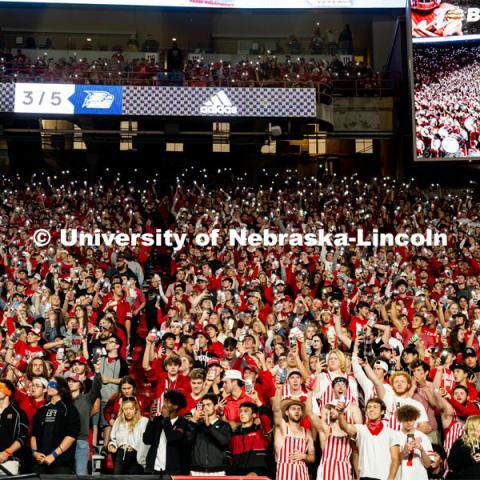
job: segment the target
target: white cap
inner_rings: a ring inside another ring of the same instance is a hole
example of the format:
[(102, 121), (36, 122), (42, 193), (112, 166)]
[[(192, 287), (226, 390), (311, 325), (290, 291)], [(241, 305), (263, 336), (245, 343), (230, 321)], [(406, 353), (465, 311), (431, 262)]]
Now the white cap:
[(386, 372), (390, 371), (389, 370), (388, 366), (386, 362), (382, 360), (378, 360), (376, 361), (375, 361), (374, 365), (376, 365), (380, 367)]
[(242, 382), (244, 381), (242, 375), (242, 373), (238, 370), (227, 370), (223, 378), (223, 380), (227, 380), (228, 379), (233, 380), (237, 380)]

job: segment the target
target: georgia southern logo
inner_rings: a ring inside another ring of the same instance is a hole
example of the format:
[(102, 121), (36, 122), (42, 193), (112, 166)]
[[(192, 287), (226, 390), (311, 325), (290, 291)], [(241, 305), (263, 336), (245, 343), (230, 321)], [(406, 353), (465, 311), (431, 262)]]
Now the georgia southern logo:
[(226, 93), (222, 90), (214, 95), (208, 100), (200, 107), (200, 112), (203, 114), (214, 114), (227, 115), (231, 114), (236, 115), (238, 114), (238, 108), (232, 104)]
[(84, 90), (87, 95), (83, 103), (82, 108), (91, 109), (110, 109), (115, 99), (114, 95), (106, 91), (96, 91)]

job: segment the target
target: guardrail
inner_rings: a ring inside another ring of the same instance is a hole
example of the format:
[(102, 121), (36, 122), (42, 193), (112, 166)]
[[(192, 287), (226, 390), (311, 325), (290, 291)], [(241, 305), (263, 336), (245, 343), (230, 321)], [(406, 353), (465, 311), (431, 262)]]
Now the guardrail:
[(189, 79), (179, 72), (129, 72), (107, 71), (63, 72), (50, 71), (27, 67), (28, 68), (18, 68), (7, 73), (0, 73), (0, 83), (16, 83), (20, 82), (33, 83), (65, 83), (103, 85), (158, 86), (224, 87), (277, 88), (315, 88), (317, 92), (317, 102), (330, 105), (334, 96), (394, 96), (397, 88), (395, 78), (388, 78), (389, 74), (367, 77), (335, 78), (328, 81), (316, 79), (295, 79), (287, 78), (279, 80), (234, 79), (236, 78), (215, 80), (209, 79)]

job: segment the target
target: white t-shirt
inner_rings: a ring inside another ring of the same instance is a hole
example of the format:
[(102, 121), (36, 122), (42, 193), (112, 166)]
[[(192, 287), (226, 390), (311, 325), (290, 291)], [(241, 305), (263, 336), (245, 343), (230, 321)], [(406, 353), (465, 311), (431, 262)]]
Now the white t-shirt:
[(359, 449), (359, 459), (360, 477), (367, 477), (379, 479), (387, 479), (390, 470), (391, 460), (390, 447), (400, 444), (398, 432), (384, 426), (383, 430), (377, 435), (372, 435), (365, 424), (356, 424), (355, 426), (357, 433), (355, 441)]
[[(412, 465), (408, 465), (408, 457), (402, 459), (396, 480), (428, 480), (428, 476), (427, 471), (422, 462), (421, 457), (420, 449), (415, 449), (411, 461)], [(429, 456), (434, 460), (433, 453), (434, 455), (431, 442), (425, 434), (417, 430), (414, 433), (414, 438), (420, 438), (422, 446), (428, 456)], [(407, 435), (401, 431), (396, 433), (398, 433), (400, 440), (400, 449), (401, 451), (407, 442)]]
[[(387, 419), (394, 415), (397, 409), (402, 406), (407, 405), (412, 406), (419, 410), (420, 416), (416, 424), (417, 426), (422, 423), (429, 421), (425, 408), (422, 403), (409, 397), (399, 397), (394, 394), (393, 390), (389, 391), (387, 389), (384, 401), (387, 407), (387, 412), (386, 416)], [(391, 425), (392, 428), (399, 430), (400, 428), (398, 420), (394, 423), (398, 424), (395, 426)]]
[[(162, 471), (162, 472), (166, 470), (167, 456), (167, 440), (166, 435), (163, 428), (162, 430), (159, 443), (159, 445), (157, 450), (157, 454), (155, 462), (155, 467), (154, 467), (156, 471)], [(174, 426), (179, 417), (174, 417), (176, 418), (170, 420), (172, 426)]]

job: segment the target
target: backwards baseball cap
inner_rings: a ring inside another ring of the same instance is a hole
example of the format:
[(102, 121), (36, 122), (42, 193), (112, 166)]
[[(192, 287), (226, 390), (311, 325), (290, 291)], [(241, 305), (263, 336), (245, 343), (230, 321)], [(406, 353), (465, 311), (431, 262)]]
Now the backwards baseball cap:
[(332, 382), (332, 387), (339, 383), (345, 383), (345, 384), (347, 387), (349, 383), (347, 378), (342, 376), (337, 376)]
[(464, 358), (470, 357), (474, 357), (477, 358), (477, 352), (472, 348), (470, 347), (465, 349)]
[(379, 367), (383, 369), (386, 372), (390, 371), (389, 370), (389, 368), (386, 362), (382, 360), (378, 360), (376, 361), (375, 361), (374, 365)]
[(470, 368), (465, 365), (461, 363), (457, 363), (451, 366), (451, 370), (453, 371), (459, 369), (457, 370), (462, 370), (467, 373), (471, 372), (470, 371)]
[(69, 371), (65, 373), (64, 378), (67, 380), (71, 380), (77, 382), (81, 382), (80, 376), (73, 372)]
[(230, 370), (227, 370), (223, 378), (223, 380), (237, 380), (241, 382), (244, 382), (242, 374), (239, 370), (235, 370), (234, 369)]
[(40, 328), (36, 328), (29, 326), (25, 326), (25, 329), (29, 332), (35, 334), (37, 336), (41, 336), (42, 334), (42, 332)]
[(294, 369), (290, 370), (287, 376), (287, 378), (288, 378), (293, 375), (295, 374), (301, 376), (302, 378), (302, 374), (300, 370), (298, 369)]

